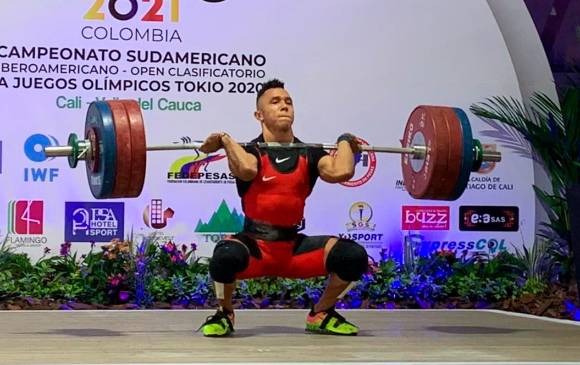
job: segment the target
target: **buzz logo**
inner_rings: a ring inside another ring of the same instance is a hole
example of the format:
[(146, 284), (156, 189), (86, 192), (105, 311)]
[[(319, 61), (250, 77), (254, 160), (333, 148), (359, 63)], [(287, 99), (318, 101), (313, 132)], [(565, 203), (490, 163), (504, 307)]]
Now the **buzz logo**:
[(450, 212), (449, 206), (402, 206), (402, 230), (449, 230)]
[(124, 233), (124, 203), (104, 203), (82, 202), (65, 202), (65, 240), (71, 242), (108, 242), (115, 238), (119, 239), (123, 239)]
[[(37, 163), (41, 163), (45, 161), (54, 159), (54, 157), (48, 159), (44, 153), (44, 147), (57, 146), (58, 142), (54, 137), (41, 134), (34, 134), (27, 138), (24, 144), (24, 153), (30, 161)], [(45, 182), (47, 181), (52, 182), (58, 177), (59, 168), (44, 168), (24, 167), (24, 182)]]
[(152, 199), (149, 206), (148, 204), (143, 212), (143, 219), (146, 226), (155, 229), (161, 229), (167, 226), (168, 219), (172, 218), (174, 215), (174, 211), (170, 208), (163, 210), (162, 201), (161, 199)]
[(8, 231), (13, 234), (20, 235), (39, 235), (43, 234), (44, 213), (44, 202), (40, 200), (19, 200), (17, 201), (10, 201), (8, 208)]

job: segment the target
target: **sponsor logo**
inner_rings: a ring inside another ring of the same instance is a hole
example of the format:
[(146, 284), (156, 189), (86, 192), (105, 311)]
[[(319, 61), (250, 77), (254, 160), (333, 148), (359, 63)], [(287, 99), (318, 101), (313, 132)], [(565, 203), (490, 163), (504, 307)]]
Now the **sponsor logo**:
[(463, 238), (449, 238), (441, 239), (431, 238), (426, 235), (413, 233), (406, 235), (400, 245), (391, 245), (390, 250), (393, 256), (405, 260), (415, 257), (427, 257), (438, 251), (451, 251), (462, 256), (470, 256), (474, 254), (481, 253), (495, 255), (508, 249), (508, 241), (504, 238), (497, 237)]
[(349, 210), (349, 215), (350, 221), (345, 224), (347, 232), (337, 234), (341, 238), (354, 240), (368, 249), (374, 249), (382, 247), (383, 233), (375, 233), (376, 224), (372, 222), (373, 214), (373, 210), (369, 203), (360, 201), (352, 204)]
[(162, 199), (152, 199), (149, 206), (148, 204), (143, 211), (143, 220), (146, 226), (150, 228), (157, 229), (161, 229), (167, 226), (168, 220), (174, 216), (174, 212), (172, 208), (167, 208), (163, 211), (163, 206)]
[(65, 202), (65, 241), (72, 242), (108, 242), (115, 238), (123, 239), (124, 233), (124, 203), (104, 203), (82, 202)]
[[(477, 173), (482, 174), (487, 174), (491, 173), (494, 169), (496, 165), (496, 162), (484, 161), (481, 166)], [(492, 152), (496, 152), (497, 150), (497, 145), (495, 144), (482, 144), (483, 150), (485, 152), (491, 151)]]
[[(202, 183), (223, 184), (227, 183), (231, 184), (235, 183), (235, 177), (227, 169), (225, 155), (210, 155), (200, 154), (196, 156), (189, 156), (183, 157), (173, 162), (167, 174), (167, 181), (170, 183)], [(216, 162), (224, 160), (221, 169), (216, 168)]]
[(360, 230), (374, 230), (376, 225), (371, 222), (373, 215), (373, 211), (370, 205), (365, 202), (359, 201), (352, 204), (349, 210), (349, 216), (351, 221), (346, 224), (347, 231)]
[(276, 176), (262, 176), (262, 181), (265, 182), (272, 180), (276, 178)]
[(44, 202), (40, 200), (19, 200), (17, 201), (10, 201), (8, 209), (8, 230), (10, 234), (25, 235), (39, 235), (43, 234), (44, 216)]
[(205, 222), (199, 219), (193, 232), (199, 233), (205, 239), (204, 242), (207, 243), (211, 242), (215, 243), (224, 238), (227, 234), (239, 232), (243, 230), (244, 222), (244, 216), (235, 209), (230, 209), (225, 200), (222, 200), (217, 210), (213, 212), (209, 220)]
[(462, 231), (503, 231), (514, 232), (519, 230), (519, 208), (516, 206), (460, 206), (459, 211), (459, 229)]
[[(354, 177), (350, 180), (339, 184), (348, 187), (357, 187), (363, 185), (369, 181), (375, 173), (376, 169), (377, 162), (376, 157), (376, 153), (372, 152), (364, 151), (355, 155), (355, 173)], [(357, 136), (357, 139), (361, 145), (369, 145), (367, 141)], [(337, 150), (333, 150), (330, 154), (335, 155)]]
[[(58, 142), (54, 137), (41, 134), (34, 134), (27, 138), (24, 144), (24, 152), (29, 160), (40, 164), (46, 160), (52, 160), (55, 158), (46, 159), (43, 148), (51, 146), (57, 146)], [(52, 182), (58, 177), (59, 168), (38, 168), (30, 167), (28, 168), (24, 167), (24, 182), (45, 182), (47, 181)]]
[(450, 208), (447, 206), (402, 206), (402, 230), (449, 230), (450, 224), (449, 225), (450, 217)]
[(280, 159), (277, 157), (276, 156), (275, 161), (278, 165), (279, 164), (284, 162), (290, 159), (290, 157), (287, 157)]

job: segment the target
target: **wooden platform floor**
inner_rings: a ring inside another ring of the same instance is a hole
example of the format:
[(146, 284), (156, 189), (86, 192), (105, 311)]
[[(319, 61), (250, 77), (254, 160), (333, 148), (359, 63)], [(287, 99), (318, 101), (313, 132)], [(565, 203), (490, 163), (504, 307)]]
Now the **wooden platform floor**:
[(342, 337), (306, 334), (303, 329), (306, 310), (253, 310), (237, 311), (235, 336), (228, 338), (206, 338), (192, 331), (213, 311), (174, 311), (0, 311), (0, 364), (149, 364), (204, 363), (371, 363), (446, 363), (450, 362), (471, 363), (580, 363), (580, 323), (514, 315), (497, 311), (461, 310), (407, 310), (385, 311), (361, 310), (343, 311), (344, 316), (362, 328), (358, 337)]

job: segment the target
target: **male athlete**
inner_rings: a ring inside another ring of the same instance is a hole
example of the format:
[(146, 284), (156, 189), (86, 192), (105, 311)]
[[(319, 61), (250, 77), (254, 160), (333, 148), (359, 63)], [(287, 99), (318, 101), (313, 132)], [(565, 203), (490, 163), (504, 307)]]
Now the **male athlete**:
[[(320, 148), (291, 148), (281, 149), (250, 147), (242, 147), (226, 133), (213, 133), (201, 145), (201, 152), (211, 153), (223, 148), (227, 156), (229, 167), (236, 180), (238, 192), (241, 198), (245, 221), (243, 231), (217, 243), (209, 267), (210, 274), (214, 282), (219, 308), (200, 328), (205, 336), (228, 336), (234, 331), (234, 313), (232, 305), (232, 297), (236, 280), (268, 276), (295, 278), (305, 278), (328, 275), (328, 284), (319, 301), (313, 306), (306, 319), (306, 331), (335, 335), (356, 335), (359, 329), (335, 311), (334, 304), (347, 293), (367, 270), (368, 258), (365, 248), (351, 240), (329, 236), (306, 236), (297, 232), (302, 221), (306, 198), (310, 195), (318, 177), (329, 183), (347, 182), (354, 174), (355, 154), (359, 152), (359, 144), (352, 134), (344, 134), (338, 137), (336, 154), (330, 155)], [(262, 133), (252, 142), (301, 143), (293, 134), (294, 108), (292, 99), (281, 81), (274, 79), (265, 83), (257, 95), (257, 107), (254, 116), (260, 122)]]

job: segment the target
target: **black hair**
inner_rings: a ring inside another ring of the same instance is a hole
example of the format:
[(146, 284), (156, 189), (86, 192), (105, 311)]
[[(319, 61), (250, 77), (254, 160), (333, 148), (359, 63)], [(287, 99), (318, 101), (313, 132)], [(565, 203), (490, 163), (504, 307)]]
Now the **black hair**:
[(285, 85), (283, 81), (274, 78), (264, 83), (257, 93), (256, 102), (257, 103), (261, 96), (269, 89), (277, 88), (281, 88), (283, 89)]

